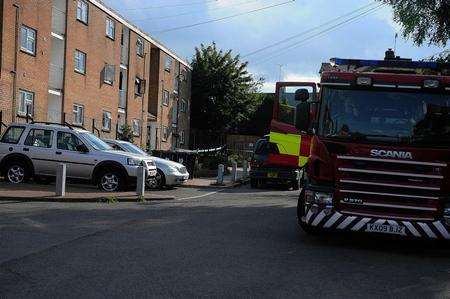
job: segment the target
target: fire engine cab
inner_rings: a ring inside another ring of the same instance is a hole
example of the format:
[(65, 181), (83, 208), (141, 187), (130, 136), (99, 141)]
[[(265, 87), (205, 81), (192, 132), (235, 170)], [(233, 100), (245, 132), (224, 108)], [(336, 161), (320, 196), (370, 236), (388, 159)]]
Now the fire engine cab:
[(346, 231), (392, 234), (402, 236), (438, 239), (450, 239), (450, 64), (430, 62), (414, 61), (397, 57), (389, 49), (384, 60), (331, 59), (331, 63), (322, 65), (319, 97), (314, 101), (304, 101), (295, 108), (295, 126), (300, 133), (311, 137), (310, 153), (303, 178), (303, 188), (299, 197), (297, 210), (299, 224), (308, 234), (323, 230)]

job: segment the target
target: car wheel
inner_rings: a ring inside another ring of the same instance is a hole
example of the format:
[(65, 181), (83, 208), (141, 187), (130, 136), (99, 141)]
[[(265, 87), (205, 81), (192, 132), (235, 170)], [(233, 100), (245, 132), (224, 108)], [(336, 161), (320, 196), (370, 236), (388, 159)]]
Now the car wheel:
[(155, 185), (154, 189), (162, 189), (165, 185), (165, 176), (163, 172), (159, 169), (158, 168), (154, 181), (155, 181)]
[(28, 170), (25, 164), (21, 162), (17, 161), (12, 161), (14, 162), (9, 163), (6, 169), (6, 178), (8, 182), (15, 184), (19, 184), (25, 182), (29, 174), (28, 175)]
[(304, 199), (305, 193), (303, 192), (305, 191), (301, 192), (298, 200), (297, 211), (297, 216), (299, 225), (302, 229), (304, 231), (309, 234), (313, 235), (317, 235), (321, 232), (318, 228), (307, 224), (306, 222), (302, 221), (302, 218), (306, 216), (305, 213), (304, 203)]
[(100, 174), (98, 182), (98, 186), (100, 190), (108, 192), (116, 192), (121, 190), (123, 186), (124, 182), (124, 179), (122, 175), (119, 171), (115, 170), (105, 170)]

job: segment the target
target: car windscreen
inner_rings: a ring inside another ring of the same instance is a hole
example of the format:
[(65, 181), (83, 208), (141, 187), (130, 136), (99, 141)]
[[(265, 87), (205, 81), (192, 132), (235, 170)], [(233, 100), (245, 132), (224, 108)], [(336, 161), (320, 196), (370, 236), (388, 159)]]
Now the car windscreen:
[(83, 138), (85, 140), (94, 148), (97, 150), (112, 150), (112, 149), (109, 145), (93, 134), (91, 133), (89, 133), (85, 132), (87, 133), (82, 133), (80, 134)]
[(127, 143), (120, 143), (121, 147), (125, 149), (127, 151), (136, 154), (143, 155), (147, 155), (147, 153), (140, 148), (134, 145), (135, 144)]
[(25, 129), (24, 127), (18, 126), (13, 126), (9, 127), (3, 136), (0, 142), (12, 144), (17, 144), (19, 141)]
[(450, 145), (450, 94), (429, 93), (421, 91), (417, 92), (382, 90), (357, 90), (338, 88), (324, 87), (322, 94), (322, 100), (319, 121), (319, 134), (326, 137), (361, 139), (369, 141), (380, 141), (390, 143), (404, 143), (408, 144), (446, 146)]

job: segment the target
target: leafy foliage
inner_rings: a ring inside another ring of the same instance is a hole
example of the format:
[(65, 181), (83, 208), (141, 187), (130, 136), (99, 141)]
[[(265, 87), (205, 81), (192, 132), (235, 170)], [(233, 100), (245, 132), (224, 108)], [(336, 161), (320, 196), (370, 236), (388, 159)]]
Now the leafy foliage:
[(450, 0), (378, 0), (387, 3), (393, 7), (394, 13), (394, 20), (402, 25), (404, 37), (412, 38), (416, 44), (420, 46), (425, 42), (439, 46), (445, 47), (450, 39)]
[(255, 81), (251, 74), (247, 72), (247, 62), (240, 62), (239, 55), (233, 56), (231, 50), (224, 52), (216, 48), (216, 43), (206, 46), (202, 44), (196, 50), (192, 64), (192, 104), (191, 121), (192, 127), (209, 134), (222, 134), (236, 131), (239, 126), (250, 117), (259, 104), (259, 97), (255, 94), (261, 85), (262, 79)]
[(121, 140), (133, 143), (134, 142), (134, 138), (133, 129), (130, 125), (126, 124), (125, 124), (120, 127), (120, 131), (118, 134), (118, 139)]
[(245, 122), (240, 128), (239, 133), (257, 136), (262, 136), (269, 133), (270, 124), (272, 119), (273, 112), (273, 108), (275, 96), (273, 93), (265, 93), (261, 94), (257, 94), (260, 98), (259, 102), (261, 103), (257, 108), (252, 114), (248, 121)]

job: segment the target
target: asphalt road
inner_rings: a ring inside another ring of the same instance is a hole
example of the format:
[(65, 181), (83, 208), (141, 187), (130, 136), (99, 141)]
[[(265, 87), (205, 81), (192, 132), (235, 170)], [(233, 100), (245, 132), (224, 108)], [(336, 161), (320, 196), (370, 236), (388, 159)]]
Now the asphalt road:
[(239, 189), (213, 190), (179, 189), (162, 193), (175, 195), (178, 200), (143, 203), (96, 204), (30, 203), (0, 202), (0, 298), (31, 297), (49, 298), (60, 297), (87, 298), (118, 297), (241, 297), (316, 298), (320, 297), (393, 298), (450, 298), (450, 247), (446, 244), (389, 239), (365, 235), (334, 235), (309, 236), (299, 230), (296, 223), (296, 207), (297, 192), (288, 191), (252, 190), (244, 187)]

